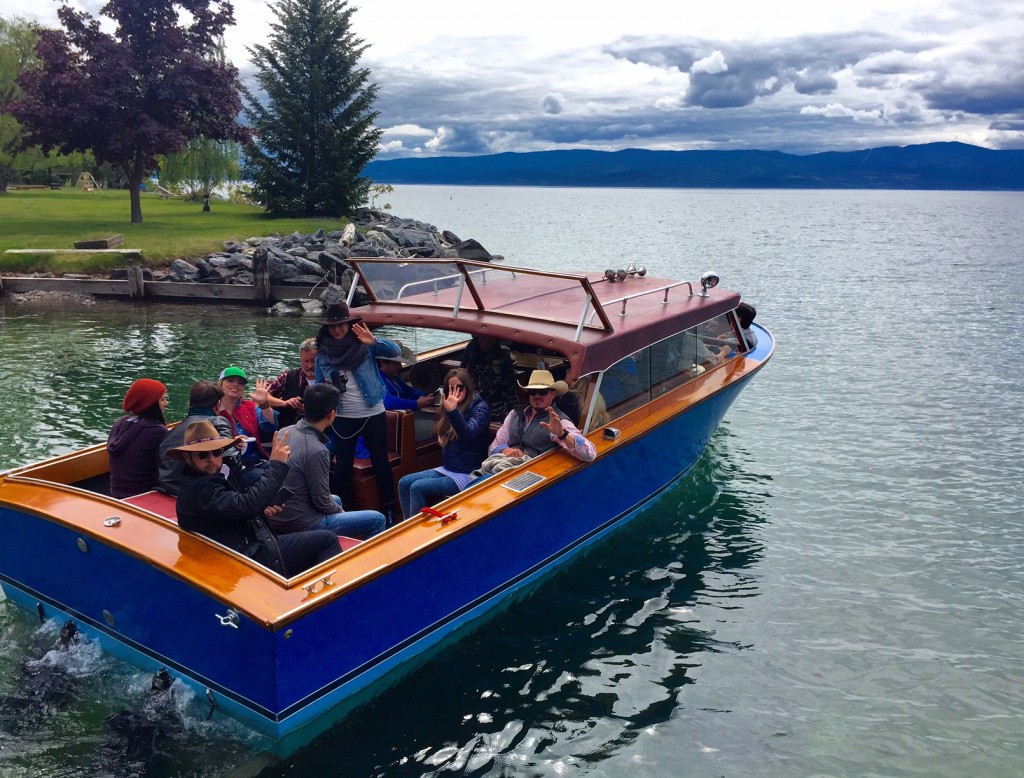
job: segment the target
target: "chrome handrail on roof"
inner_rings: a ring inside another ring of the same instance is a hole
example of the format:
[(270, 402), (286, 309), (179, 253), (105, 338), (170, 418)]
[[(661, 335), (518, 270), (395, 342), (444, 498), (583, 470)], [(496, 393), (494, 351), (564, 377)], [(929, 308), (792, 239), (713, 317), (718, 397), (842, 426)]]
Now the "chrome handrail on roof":
[(669, 301), (669, 291), (678, 286), (687, 285), (689, 289), (689, 298), (694, 296), (692, 281), (680, 281), (667, 285), (646, 290), (614, 299), (604, 301), (602, 305), (610, 306), (621, 301), (622, 305), (619, 316), (625, 318), (627, 305), (630, 300), (634, 299), (654, 293), (664, 291), (664, 296), (662, 300), (662, 305), (667, 305)]
[[(463, 292), (467, 289), (472, 296), (478, 312), (488, 311), (499, 312), (487, 308), (477, 286), (477, 276), (481, 287), (487, 285), (487, 273), (508, 273), (514, 279), (521, 275), (530, 275), (565, 281), (580, 285), (584, 298), (579, 316), (565, 323), (577, 322), (577, 332), (575, 340), (579, 340), (584, 327), (596, 327), (609, 332), (615, 331), (611, 321), (593, 290), (590, 279), (584, 275), (495, 265), (478, 261), (455, 258), (431, 258), (416, 261), (424, 264), (447, 265), (455, 266), (459, 272), (433, 278), (411, 281), (401, 286), (393, 299), (383, 299), (378, 297), (362, 265), (382, 264), (393, 265), (409, 264), (409, 260), (392, 258), (350, 258), (346, 261), (351, 265), (373, 300), (385, 304), (406, 304), (402, 297), (407, 297), (410, 291), (418, 287), (433, 288), (436, 297), (440, 292), (439, 283), (458, 280), (458, 284), (446, 288), (455, 289), (456, 298), (451, 309), (452, 318), (457, 318), (461, 309)], [(354, 284), (349, 291), (350, 301), (354, 294)], [(599, 324), (594, 323), (595, 316), (601, 320)]]

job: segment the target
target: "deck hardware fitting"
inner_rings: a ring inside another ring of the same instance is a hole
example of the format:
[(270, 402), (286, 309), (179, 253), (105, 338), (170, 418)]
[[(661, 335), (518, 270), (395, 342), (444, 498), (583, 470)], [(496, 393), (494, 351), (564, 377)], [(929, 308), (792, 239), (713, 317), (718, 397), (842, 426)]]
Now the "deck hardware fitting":
[(215, 616), (220, 622), (222, 626), (228, 626), (237, 629), (240, 621), (240, 612), (232, 608), (228, 608), (226, 615), (214, 614)]
[(421, 512), (434, 517), (437, 522), (444, 526), (457, 520), (458, 516), (457, 512), (443, 513), (429, 506), (421, 509)]
[(302, 587), (305, 590), (311, 595), (316, 594), (318, 590), (318, 586), (320, 586), (320, 591), (328, 587), (333, 586), (333, 582), (330, 580), (336, 571), (332, 571), (325, 575), (324, 577)]

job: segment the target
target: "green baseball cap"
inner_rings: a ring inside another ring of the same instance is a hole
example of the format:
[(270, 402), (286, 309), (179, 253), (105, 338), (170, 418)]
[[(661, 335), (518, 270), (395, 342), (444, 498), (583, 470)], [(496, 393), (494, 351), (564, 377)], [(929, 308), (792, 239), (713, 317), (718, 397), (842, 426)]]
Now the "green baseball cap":
[(219, 380), (222, 380), (228, 377), (236, 377), (241, 379), (243, 383), (247, 383), (248, 379), (246, 373), (240, 367), (234, 366), (229, 366), (220, 373)]

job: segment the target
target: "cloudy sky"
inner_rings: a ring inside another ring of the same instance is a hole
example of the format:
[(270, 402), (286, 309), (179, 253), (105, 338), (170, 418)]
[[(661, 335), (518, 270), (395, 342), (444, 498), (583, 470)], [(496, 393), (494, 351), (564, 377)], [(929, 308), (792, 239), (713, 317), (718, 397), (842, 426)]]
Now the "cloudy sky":
[[(470, 154), (574, 148), (771, 149), (798, 153), (956, 140), (992, 148), (1024, 148), (1024, 2), (1013, 0), (866, 0), (832, 3), (815, 0), (776, 0), (772, 3), (743, 0), (633, 0), (617, 4), (568, 0), (519, 0), (503, 3), (456, 0), (362, 0), (353, 18), (356, 32), (370, 47), (363, 59), (380, 88), (378, 103), (385, 147), (381, 157)], [(229, 54), (244, 78), (253, 72), (245, 46), (262, 40), (272, 13), (262, 0), (234, 0), (237, 25), (228, 35)], [(56, 0), (5, 0), (3, 13), (54, 23)], [(79, 0), (81, 7), (98, 9), (101, 0)]]

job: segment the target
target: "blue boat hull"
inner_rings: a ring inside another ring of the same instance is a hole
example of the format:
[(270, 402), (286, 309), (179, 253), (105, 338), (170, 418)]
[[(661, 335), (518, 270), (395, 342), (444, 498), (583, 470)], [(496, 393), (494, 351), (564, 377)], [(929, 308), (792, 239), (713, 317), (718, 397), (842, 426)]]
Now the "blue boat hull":
[(83, 553), (75, 532), (39, 517), (0, 508), (5, 541), (0, 548), (0, 578), (9, 597), (31, 610), (41, 605), (48, 616), (65, 613), (110, 651), (146, 669), (171, 668), (233, 716), (274, 739), (283, 738), (319, 718), (351, 696), (491, 609), (625, 522), (684, 476), (697, 461), (726, 411), (753, 373), (632, 442), (612, 448), (610, 453), (563, 480), (534, 487), (529, 497), (468, 531), (312, 611), (280, 630), (271, 630), (242, 616), (236, 630), (220, 623), (228, 608), (181, 580), (94, 540)]

